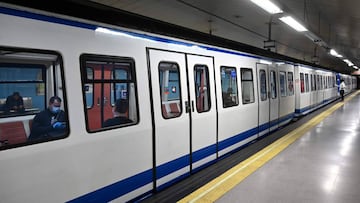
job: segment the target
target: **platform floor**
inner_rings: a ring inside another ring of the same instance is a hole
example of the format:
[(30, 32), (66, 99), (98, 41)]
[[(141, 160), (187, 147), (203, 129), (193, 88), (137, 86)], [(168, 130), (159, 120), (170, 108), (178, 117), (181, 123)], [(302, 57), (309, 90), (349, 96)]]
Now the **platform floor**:
[(360, 202), (360, 95), (358, 94), (351, 99), (349, 98), (335, 111), (303, 135), (279, 154), (241, 182), (230, 191), (215, 202), (221, 203), (230, 202), (288, 202), (331, 202), (348, 203), (352, 202), (356, 203)]
[(345, 102), (337, 101), (289, 125), (275, 133), (224, 159), (165, 190), (143, 201), (146, 202), (213, 202), (223, 203), (234, 202), (264, 202), (269, 203), (274, 202), (337, 202), (342, 203), (353, 202), (360, 203), (360, 96), (358, 92), (346, 97)]

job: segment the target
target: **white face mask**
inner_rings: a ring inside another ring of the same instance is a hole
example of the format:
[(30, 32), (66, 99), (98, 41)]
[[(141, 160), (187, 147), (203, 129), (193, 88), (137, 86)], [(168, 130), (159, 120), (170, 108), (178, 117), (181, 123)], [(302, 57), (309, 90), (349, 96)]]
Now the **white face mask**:
[(52, 108), (52, 112), (55, 113), (61, 112), (60, 111), (60, 107), (57, 107), (53, 106)]

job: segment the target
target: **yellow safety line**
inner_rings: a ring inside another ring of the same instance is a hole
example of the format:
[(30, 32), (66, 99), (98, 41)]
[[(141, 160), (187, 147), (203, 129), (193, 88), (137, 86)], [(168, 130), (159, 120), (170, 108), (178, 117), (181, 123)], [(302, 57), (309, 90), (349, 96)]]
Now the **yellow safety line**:
[(230, 169), (226, 172), (208, 183), (184, 198), (177, 202), (182, 203), (188, 202), (192, 203), (195, 202), (199, 203), (206, 202), (214, 202), (237, 185), (247, 177), (261, 167), (294, 142), (312, 128), (318, 124), (324, 119), (344, 104), (345, 101), (351, 100), (355, 96), (360, 93), (360, 90), (353, 94), (347, 97), (344, 102), (338, 102), (327, 110), (318, 115), (310, 120), (306, 123), (284, 136), (247, 159)]

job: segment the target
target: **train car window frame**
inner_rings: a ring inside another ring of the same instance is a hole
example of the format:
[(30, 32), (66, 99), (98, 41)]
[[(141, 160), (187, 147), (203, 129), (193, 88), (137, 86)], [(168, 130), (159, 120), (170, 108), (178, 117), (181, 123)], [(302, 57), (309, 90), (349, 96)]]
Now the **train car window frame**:
[[(0, 113), (0, 150), (4, 150), (12, 148), (62, 139), (68, 137), (70, 130), (68, 117), (63, 60), (61, 54), (52, 50), (47, 50), (33, 49), (18, 47), (6, 47), (0, 46), (0, 78), (1, 100), (6, 106), (6, 100), (18, 93), (22, 102), (17, 104), (24, 107), (20, 110), (13, 108), (6, 108), (9, 109)], [(62, 100), (60, 109), (64, 109), (64, 123), (62, 130), (55, 133), (54, 130), (43, 132), (34, 132), (34, 118), (40, 113), (48, 111), (48, 103), (51, 96), (59, 96)]]
[(300, 92), (303, 93), (305, 92), (304, 75), (304, 73), (300, 73)]
[[(139, 123), (140, 119), (139, 110), (135, 60), (129, 57), (103, 55), (89, 54), (83, 53), (85, 54), (80, 55), (80, 66), (84, 106), (83, 104), (87, 133), (95, 133), (101, 131), (116, 129), (136, 125)], [(87, 108), (86, 91), (86, 84), (93, 84), (93, 97), (92, 108)], [(127, 90), (124, 98), (115, 96), (112, 102), (112, 95), (122, 95), (116, 88), (112, 88), (118, 84), (127, 84)], [(129, 77), (125, 79), (117, 79), (113, 77), (114, 73), (116, 69), (122, 69), (128, 72)], [(87, 71), (91, 67), (93, 71), (93, 77), (89, 79)]]
[(309, 74), (307, 73), (305, 73), (305, 92), (309, 92)]
[(241, 80), (242, 98), (242, 104), (248, 104), (253, 103), (255, 102), (254, 85), (253, 76), (253, 72), (251, 68), (242, 68), (240, 69), (241, 75)]
[(277, 97), (277, 85), (276, 72), (272, 70), (271, 72), (270, 70), (270, 87), (271, 95), (271, 99), (276, 99)]
[(279, 79), (280, 93), (281, 97), (286, 97), (287, 95), (287, 87), (286, 72), (284, 71), (279, 71)]
[(287, 76), (288, 80), (288, 96), (290, 96), (294, 95), (294, 85), (293, 72), (288, 72), (287, 74), (288, 78)]
[[(179, 117), (183, 114), (182, 101), (181, 81), (180, 74), (180, 67), (178, 63), (169, 61), (160, 61), (158, 66), (159, 82), (160, 96), (162, 117), (165, 119), (171, 119)], [(171, 95), (179, 97), (177, 99), (169, 98)], [(164, 80), (168, 86), (162, 86)], [(165, 70), (165, 77), (163, 77), (163, 70)], [(172, 83), (170, 88), (169, 84), (170, 86), (170, 81)], [(174, 79), (174, 73), (176, 77)]]
[(194, 83), (196, 103), (196, 109), (198, 113), (202, 113), (207, 112), (211, 110), (211, 100), (210, 89), (209, 74), (209, 70), (207, 66), (202, 64), (196, 64), (194, 67)]
[(266, 74), (265, 70), (262, 70), (262, 68), (259, 72), (260, 89), (260, 97), (261, 101), (266, 101), (267, 99), (267, 83)]
[[(234, 106), (238, 106), (239, 104), (238, 86), (237, 81), (237, 72), (235, 67), (223, 66), (220, 67), (221, 82), (222, 96), (223, 108), (233, 107)], [(229, 81), (229, 84), (224, 85), (226, 81)], [(229, 76), (230, 80), (224, 80), (227, 79), (227, 76)]]

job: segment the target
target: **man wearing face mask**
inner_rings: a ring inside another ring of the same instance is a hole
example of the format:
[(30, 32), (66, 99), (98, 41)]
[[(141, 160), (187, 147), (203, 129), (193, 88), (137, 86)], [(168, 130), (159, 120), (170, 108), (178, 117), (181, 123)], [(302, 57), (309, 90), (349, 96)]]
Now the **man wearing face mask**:
[(51, 137), (56, 137), (60, 136), (65, 135), (66, 131), (66, 122), (67, 120), (64, 111), (60, 109), (61, 103), (62, 102), (61, 98), (57, 96), (54, 96), (50, 98), (48, 108), (42, 111), (35, 116), (33, 122), (30, 135), (28, 139), (29, 141), (36, 140)]

